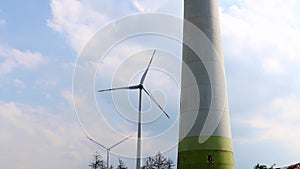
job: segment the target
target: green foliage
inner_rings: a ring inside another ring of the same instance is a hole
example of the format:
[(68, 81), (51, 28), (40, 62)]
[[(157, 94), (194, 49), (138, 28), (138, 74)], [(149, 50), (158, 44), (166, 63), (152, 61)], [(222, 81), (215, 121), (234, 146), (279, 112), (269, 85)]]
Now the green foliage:
[[(158, 154), (152, 157), (148, 157), (145, 159), (145, 163), (142, 169), (173, 169), (174, 165), (172, 160), (163, 156), (160, 152)], [(106, 163), (107, 162), (103, 160), (101, 155), (97, 152), (93, 155), (92, 161), (90, 162), (89, 167), (91, 167), (91, 169), (107, 169)], [(118, 166), (117, 164), (116, 169), (129, 169), (121, 159), (118, 160)], [(108, 168), (110, 169), (113, 169), (114, 167), (112, 165)]]
[(105, 161), (103, 160), (101, 155), (96, 151), (94, 155), (93, 156), (92, 162), (90, 162), (89, 166), (93, 169), (107, 169), (106, 164), (105, 166)]
[(120, 159), (119, 158), (119, 163), (117, 167), (117, 169), (127, 169), (127, 168), (124, 162)]
[(258, 162), (257, 165), (254, 166), (254, 169), (274, 169), (272, 168), (276, 165), (274, 164), (270, 167), (269, 168), (265, 165), (260, 165)]
[(142, 169), (173, 169), (174, 165), (172, 160), (163, 156), (160, 152), (158, 154), (153, 157), (148, 157), (146, 158), (144, 166), (143, 165)]

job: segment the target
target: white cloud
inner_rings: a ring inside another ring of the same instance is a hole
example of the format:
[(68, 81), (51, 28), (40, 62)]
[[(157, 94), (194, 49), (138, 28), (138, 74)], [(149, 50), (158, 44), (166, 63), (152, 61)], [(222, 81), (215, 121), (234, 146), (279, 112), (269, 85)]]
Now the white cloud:
[(13, 83), (15, 87), (22, 89), (24, 89), (26, 86), (24, 82), (18, 79), (13, 79)]
[[(11, 168), (19, 169), (26, 168), (58, 168), (63, 165), (66, 168), (79, 168), (84, 164), (88, 165), (88, 159), (90, 156), (90, 150), (83, 144), (82, 139), (83, 140), (79, 127), (74, 125), (75, 122), (69, 123), (70, 119), (66, 119), (62, 114), (56, 114), (48, 112), (48, 110), (42, 107), (19, 104), (12, 102), (6, 102), (0, 101), (0, 125), (1, 123), (0, 134), (1, 138), (0, 143), (1, 152), (6, 156), (0, 156), (0, 160), (4, 162), (0, 164), (0, 168), (4, 168), (8, 166)], [(12, 164), (11, 159), (15, 159)], [(6, 165), (6, 161), (11, 163)]]
[(71, 0), (52, 0), (50, 4), (52, 15), (51, 19), (47, 21), (47, 25), (51, 28), (65, 36), (72, 47), (79, 53), (79, 52), (83, 46), (92, 36), (106, 20), (106, 16), (96, 11), (83, 1)]
[(60, 33), (66, 38), (72, 48), (76, 50), (79, 53), (83, 47), (87, 42), (100, 28), (116, 19), (133, 14), (137, 12), (163, 12), (167, 13), (169, 12), (176, 15), (181, 15), (181, 10), (178, 10), (178, 6), (179, 0), (175, 2), (170, 0), (157, 0), (153, 1), (147, 0), (122, 0), (124, 1), (114, 0), (109, 1), (101, 0), (102, 1), (88, 0), (81, 1), (75, 0), (52, 0), (50, 4), (52, 16), (47, 22), (47, 26)]
[[(262, 70), (265, 71), (267, 65), (269, 73), (281, 73), (289, 67), (288, 65), (295, 62), (300, 62), (300, 57), (297, 51), (300, 37), (300, 14), (298, 10), (300, 7), (300, 2), (293, 0), (282, 1), (260, 0), (242, 0), (236, 5), (231, 6), (227, 9), (223, 9), (222, 16), (221, 14), (225, 49), (225, 51), (229, 52), (228, 56), (238, 59), (248, 57), (252, 57), (251, 60), (262, 60), (269, 58), (267, 64), (266, 61), (260, 62)], [(247, 55), (244, 51), (248, 51)], [(273, 61), (269, 62), (271, 58)]]
[(135, 8), (140, 12), (151, 12), (158, 11), (160, 7), (161, 7), (165, 4), (166, 4), (168, 0), (133, 0), (133, 2), (132, 2)]
[(39, 79), (41, 80), (37, 80), (35, 83), (35, 86), (33, 87), (38, 88), (46, 89), (53, 88), (57, 87), (58, 83), (56, 80), (52, 80), (48, 79), (47, 80), (43, 79)]
[(0, 56), (1, 60), (0, 65), (0, 73), (4, 74), (9, 73), (14, 69), (17, 68), (22, 67), (30, 69), (38, 67), (41, 64), (45, 62), (45, 60), (42, 55), (42, 54), (36, 52), (26, 51), (21, 51), (17, 49), (4, 46), (1, 46), (0, 44)]
[(138, 13), (139, 12), (154, 12), (165, 13), (170, 15), (174, 15), (178, 17), (182, 18), (183, 14), (182, 5), (183, 7), (183, 1), (181, 0), (130, 0), (130, 1)]
[(251, 109), (249, 114), (244, 111), (239, 112), (240, 116), (237, 118), (236, 114), (232, 120), (234, 125), (233, 130), (236, 132), (233, 138), (236, 162), (236, 166), (253, 166), (256, 162), (263, 163), (271, 163), (276, 162), (280, 166), (285, 166), (293, 162), (298, 160), (300, 149), (299, 141), (300, 137), (298, 133), (300, 129), (299, 121), (300, 117), (299, 112), (300, 108), (299, 104), (300, 100), (299, 97), (290, 96), (286, 97), (278, 97), (273, 99), (263, 104), (265, 105), (257, 110)]
[(5, 24), (7, 22), (5, 20), (0, 18), (0, 26)]
[(262, 66), (263, 72), (268, 73), (281, 74), (285, 72), (285, 69), (284, 69), (282, 64), (277, 60), (276, 60), (269, 58), (265, 58), (263, 59), (262, 60)]
[[(293, 96), (299, 94), (299, 74), (295, 73), (300, 71), (299, 67), (300, 59), (297, 46), (300, 42), (300, 14), (298, 9), (300, 8), (300, 2), (295, 0), (278, 1), (268, 0), (233, 0), (232, 5), (222, 6), (221, 16), (223, 40), (223, 45), (226, 67), (233, 136), (236, 165), (237, 168), (248, 168), (257, 162), (276, 162), (279, 166), (290, 163), (294, 159), (299, 156), (299, 136), (294, 132), (299, 130), (300, 126), (297, 122), (299, 109), (299, 96)], [(280, 152), (288, 152), (283, 154)]]
[[(92, 0), (81, 1), (67, 0), (52, 0), (50, 4), (51, 7), (52, 17), (47, 21), (47, 25), (54, 30), (64, 35), (72, 48), (76, 50), (79, 53), (82, 48), (93, 35), (102, 27), (110, 22), (110, 20), (125, 16), (133, 12), (129, 10), (130, 8), (130, 3), (127, 1), (100, 1), (100, 2)], [(99, 5), (99, 8), (94, 7)]]
[(299, 143), (300, 136), (296, 132), (300, 130), (300, 126), (299, 122), (300, 116), (299, 114), (300, 106), (299, 104), (300, 100), (296, 98), (292, 97), (288, 97), (286, 98), (276, 98), (263, 110), (254, 114), (254, 116), (250, 118), (250, 120), (246, 122), (253, 130), (256, 134), (255, 140), (261, 140), (259, 141), (265, 140), (272, 141), (272, 140), (280, 142), (282, 146), (288, 148), (291, 153), (299, 153), (300, 148)]

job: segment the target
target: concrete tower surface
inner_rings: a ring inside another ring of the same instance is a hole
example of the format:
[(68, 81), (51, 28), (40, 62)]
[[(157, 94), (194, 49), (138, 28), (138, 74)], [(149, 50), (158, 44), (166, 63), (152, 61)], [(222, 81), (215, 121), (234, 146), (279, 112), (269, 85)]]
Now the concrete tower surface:
[[(207, 40), (214, 50), (210, 53), (208, 47), (200, 42), (195, 41), (199, 46), (200, 50), (204, 50), (204, 60), (197, 56), (194, 50), (190, 49), (187, 45), (183, 44), (183, 61), (181, 91), (180, 122), (178, 153), (178, 169), (234, 169), (233, 155), (230, 124), (228, 106), (224, 68), (223, 58), (221, 44), (221, 38), (219, 18), (218, 7), (218, 0), (184, 0), (184, 19), (190, 22), (203, 32)], [(185, 25), (183, 38), (193, 40), (194, 36)], [(186, 76), (188, 73), (185, 65), (193, 75), (195, 80), (194, 84), (190, 82), (190, 77)], [(198, 94), (198, 100), (196, 99)]]

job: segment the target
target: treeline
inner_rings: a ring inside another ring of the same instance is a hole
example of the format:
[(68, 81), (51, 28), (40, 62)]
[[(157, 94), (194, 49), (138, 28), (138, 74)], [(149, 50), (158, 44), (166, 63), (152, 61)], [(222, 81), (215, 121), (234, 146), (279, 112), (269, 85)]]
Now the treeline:
[(266, 165), (260, 165), (258, 162), (257, 165), (254, 166), (254, 169), (278, 169), (280, 168), (275, 168), (273, 167), (277, 164), (273, 164), (271, 167), (267, 167)]
[[(160, 152), (155, 155), (156, 156), (151, 157), (147, 157), (144, 161), (144, 165), (140, 168), (143, 169), (174, 169), (174, 162), (169, 158), (164, 157)], [(93, 169), (128, 169), (128, 168), (124, 162), (120, 159), (119, 158), (118, 163), (115, 168), (112, 164), (108, 167), (105, 160), (104, 161), (102, 157), (97, 151), (93, 156), (92, 160), (89, 165), (90, 168)]]

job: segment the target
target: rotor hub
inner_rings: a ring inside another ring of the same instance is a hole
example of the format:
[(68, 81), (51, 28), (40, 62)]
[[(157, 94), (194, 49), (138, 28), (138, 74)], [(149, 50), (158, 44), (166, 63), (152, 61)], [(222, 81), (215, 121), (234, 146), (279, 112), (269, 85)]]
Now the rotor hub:
[(143, 89), (143, 87), (144, 89), (143, 84), (139, 84), (138, 87), (139, 89)]

